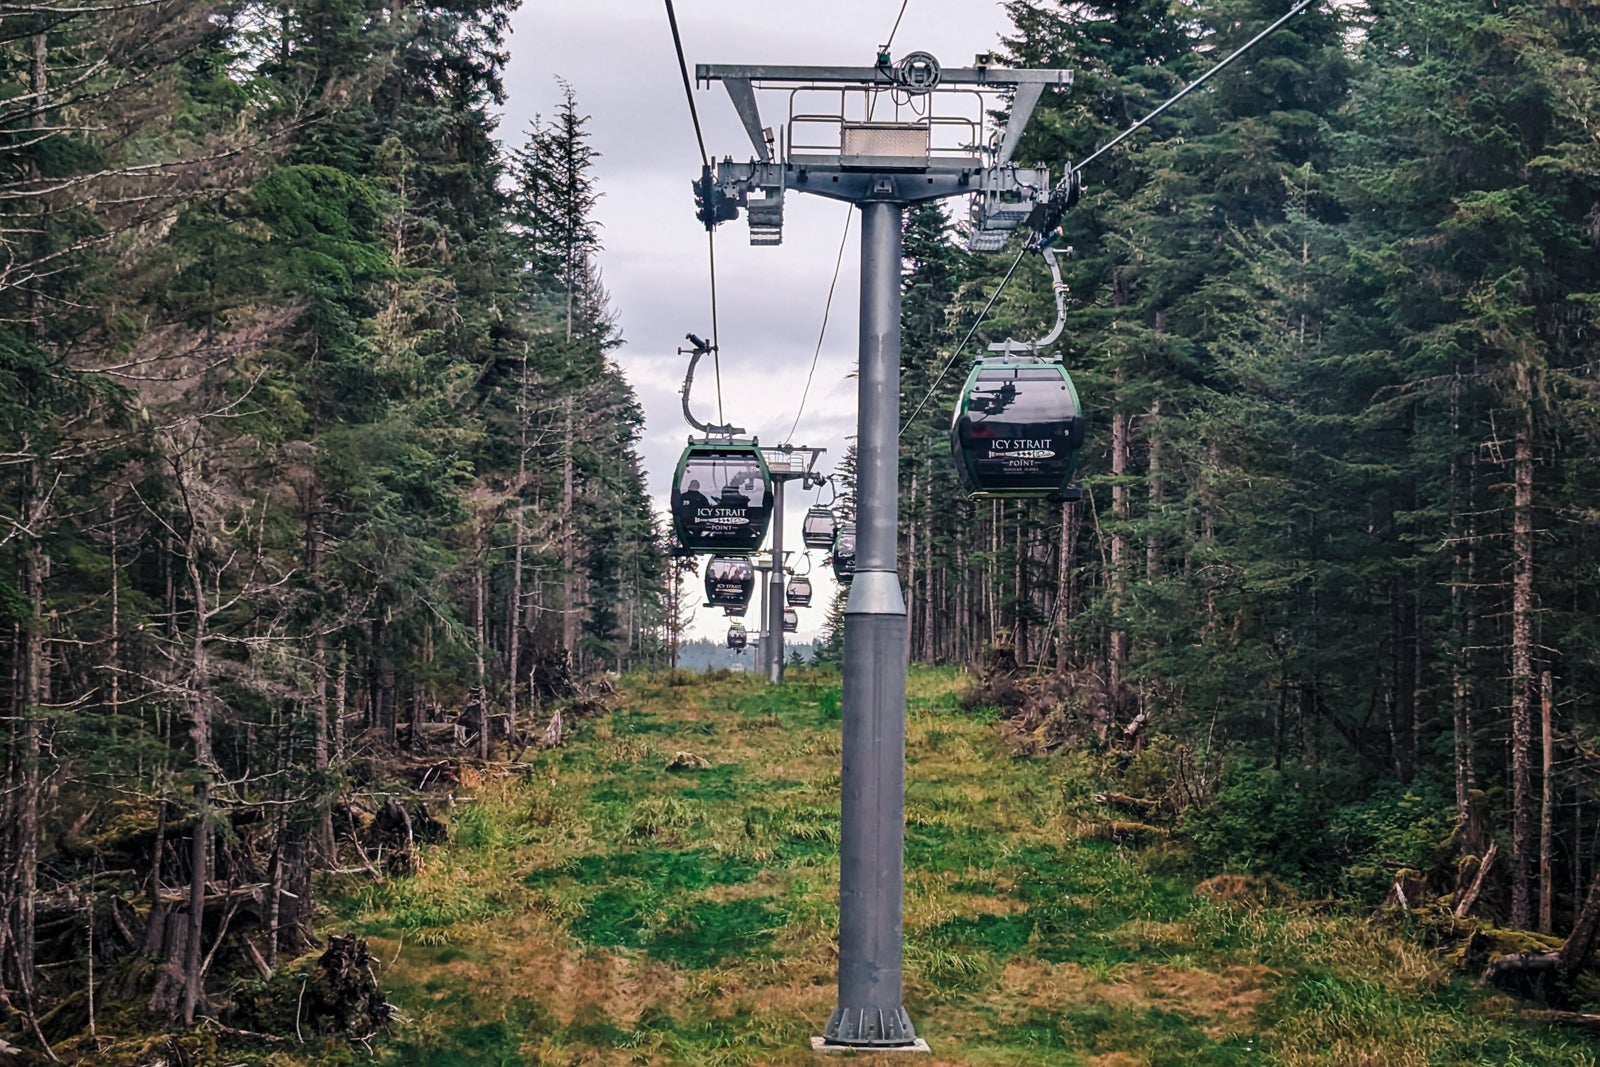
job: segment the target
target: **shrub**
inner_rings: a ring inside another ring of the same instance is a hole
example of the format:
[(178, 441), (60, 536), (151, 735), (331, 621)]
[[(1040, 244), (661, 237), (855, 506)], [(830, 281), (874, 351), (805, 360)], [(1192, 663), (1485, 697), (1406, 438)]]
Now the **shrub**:
[(1437, 783), (1415, 782), (1408, 786), (1389, 781), (1379, 783), (1366, 798), (1331, 809), (1328, 821), (1330, 844), (1341, 857), (1340, 891), (1375, 905), (1386, 895), (1399, 869), (1433, 872), (1448, 862), (1447, 842), (1455, 825), (1454, 802)]
[(1333, 882), (1338, 872), (1337, 859), (1329, 854), (1325, 803), (1313, 785), (1290, 773), (1242, 761), (1230, 767), (1209, 803), (1185, 811), (1179, 822), (1181, 833), (1210, 865), (1241, 873), (1269, 874), (1298, 885), (1324, 890)]

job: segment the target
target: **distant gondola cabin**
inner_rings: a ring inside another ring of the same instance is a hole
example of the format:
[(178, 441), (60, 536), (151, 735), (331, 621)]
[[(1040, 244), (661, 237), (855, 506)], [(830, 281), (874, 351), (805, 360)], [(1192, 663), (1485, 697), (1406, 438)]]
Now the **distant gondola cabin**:
[(836, 526), (836, 520), (833, 512), (829, 507), (822, 505), (814, 505), (808, 509), (802, 524), (802, 541), (809, 548), (829, 549), (832, 545)]
[(808, 577), (802, 575), (793, 577), (789, 580), (786, 590), (786, 601), (789, 606), (796, 607), (809, 607), (812, 600), (812, 586)]
[(1085, 435), (1085, 422), (1076, 389), (1062, 364), (1038, 359), (1009, 357), (979, 360), (968, 376), (951, 427), (951, 449), (963, 484), (975, 497), (1077, 499), (1082, 493), (1071, 483)]
[(836, 530), (831, 555), (831, 564), (838, 581), (847, 585), (854, 577), (856, 561), (856, 535), (854, 523), (841, 523)]
[(705, 591), (708, 605), (745, 609), (749, 603), (755, 588), (755, 571), (748, 559), (741, 557), (714, 557), (708, 562), (705, 573)]

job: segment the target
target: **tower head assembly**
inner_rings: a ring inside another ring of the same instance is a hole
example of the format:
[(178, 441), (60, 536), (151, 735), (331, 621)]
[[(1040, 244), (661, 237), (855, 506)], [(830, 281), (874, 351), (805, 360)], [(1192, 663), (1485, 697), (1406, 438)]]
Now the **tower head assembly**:
[[(1015, 148), (1045, 89), (1069, 90), (1073, 71), (1062, 69), (1016, 69), (996, 65), (990, 54), (980, 54), (972, 67), (945, 69), (929, 52), (911, 52), (895, 62), (886, 51), (869, 67), (697, 64), (698, 83), (722, 82), (750, 139), (755, 157), (746, 164), (726, 158), (694, 182), (698, 216), (708, 228), (746, 212), (752, 245), (781, 243), (785, 195), (797, 191), (857, 203), (879, 200), (904, 203), (962, 195), (971, 195), (969, 248), (975, 251), (996, 250), (1019, 225), (1043, 221), (1054, 192), (1048, 167), (1022, 167), (1011, 162)], [(776, 132), (765, 124), (757, 101), (757, 90), (783, 92), (787, 111)], [(1010, 109), (1003, 125), (993, 115), (1007, 103)]]

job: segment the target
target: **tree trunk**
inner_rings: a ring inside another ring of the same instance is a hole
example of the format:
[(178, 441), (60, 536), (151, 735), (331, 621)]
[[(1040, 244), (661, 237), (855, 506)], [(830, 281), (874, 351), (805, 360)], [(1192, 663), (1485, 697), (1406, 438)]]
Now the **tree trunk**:
[(922, 660), (930, 664), (936, 662), (936, 648), (938, 621), (944, 614), (934, 606), (940, 602), (936, 599), (937, 589), (932, 561), (933, 523), (933, 510), (931, 506), (931, 481), (924, 481), (930, 488), (928, 495), (930, 499), (924, 509), (925, 529), (923, 540), (923, 575), (925, 610), (922, 638)]
[(1014, 547), (1013, 608), (1013, 640), (1014, 652), (1019, 666), (1025, 666), (1028, 662), (1026, 603), (1024, 599), (1024, 562), (1023, 531), (1025, 508), (1020, 501), (1017, 506), (1018, 518), (1015, 529)]
[[(17, 807), (17, 865), (14, 934), (18, 982), (26, 1002), (31, 1005), (34, 987), (35, 945), (35, 902), (37, 891), (41, 774), (41, 730), (38, 716), (43, 690), (44, 657), (43, 610), (44, 564), (42, 548), (32, 536), (23, 545), (24, 592), (30, 613), (22, 634), (22, 686), (19, 712), (21, 716), (20, 791)], [(38, 462), (31, 462), (29, 480), (30, 514), (37, 514), (42, 506), (36, 493)]]
[(574, 484), (573, 431), (573, 397), (569, 394), (566, 398), (563, 458), (563, 494), (562, 509), (563, 611), (562, 634), (563, 646), (576, 667), (577, 619), (575, 603), (575, 584), (576, 562), (573, 528)]
[(476, 640), (475, 673), (475, 692), (479, 710), (479, 729), (478, 754), (480, 759), (487, 761), (490, 751), (491, 718), (486, 683), (485, 647), (487, 643), (486, 582), (485, 574), (487, 543), (490, 534), (487, 528), (484, 532), (484, 545), (475, 562), (474, 571), (474, 591), (473, 614)]
[(195, 762), (203, 778), (194, 788), (197, 813), (191, 844), (191, 876), (185, 948), (182, 1018), (185, 1025), (192, 1025), (203, 993), (202, 950), (205, 890), (209, 872), (209, 850), (211, 827), (209, 778), (214, 773), (216, 765), (212, 749), (209, 695), (208, 627), (210, 612), (200, 566), (201, 532), (191, 513), (191, 527), (185, 548), (187, 568), (195, 620), (187, 699)]
[(1591, 883), (1582, 909), (1560, 953), (1561, 965), (1564, 972), (1572, 974), (1585, 965), (1595, 949), (1596, 938), (1600, 931), (1600, 873), (1597, 873)]
[[(525, 510), (522, 501), (522, 493), (526, 478), (526, 421), (524, 415), (516, 494), (516, 510), (513, 556), (513, 573), (507, 613), (507, 728), (508, 738), (514, 742), (517, 736), (519, 712), (518, 700), (521, 647), (521, 609), (524, 598), (524, 546), (526, 537)], [(526, 387), (526, 369), (524, 365), (524, 391)]]
[[(311, 715), (313, 730), (313, 766), (325, 776), (330, 766), (330, 746), (329, 742), (326, 616), (325, 591), (322, 579), (322, 566), (325, 532), (321, 493), (312, 489), (308, 502), (306, 526), (306, 562), (309, 581), (316, 597), (316, 609), (312, 621), (312, 672)], [(335, 852), (331, 806), (331, 798), (323, 797), (317, 802), (320, 809), (318, 844), (324, 862), (334, 866)]]
[[(917, 551), (918, 524), (916, 507), (918, 482), (917, 473), (912, 471), (906, 513), (910, 518), (908, 524), (908, 543), (904, 555), (908, 568), (906, 583), (908, 620), (906, 636), (908, 661), (915, 659), (914, 650), (917, 646), (916, 642), (917, 626), (919, 619), (926, 623), (927, 609), (925, 605), (919, 609), (916, 584), (918, 562)], [(776, 521), (781, 521), (780, 515)]]
[(348, 691), (349, 661), (347, 646), (342, 642), (338, 654), (338, 669), (335, 677), (333, 723), (333, 750), (335, 758), (343, 758), (345, 746), (345, 718), (347, 713)]
[(1552, 673), (1547, 670), (1541, 674), (1540, 687), (1542, 749), (1541, 789), (1541, 811), (1538, 861), (1539, 881), (1539, 907), (1538, 930), (1547, 934), (1553, 932), (1553, 881), (1551, 855), (1555, 803), (1553, 772), (1553, 736)]
[(1160, 402), (1159, 396), (1152, 403), (1147, 422), (1148, 429), (1146, 435), (1149, 440), (1148, 477), (1149, 529), (1146, 536), (1145, 576), (1147, 581), (1154, 579), (1158, 568), (1159, 540), (1155, 530), (1155, 518), (1164, 494), (1164, 478), (1161, 461), (1161, 451), (1159, 438)]
[(1118, 410), (1113, 413), (1111, 433), (1111, 457), (1113, 526), (1109, 551), (1112, 628), (1110, 633), (1107, 671), (1113, 717), (1120, 718), (1121, 693), (1127, 658), (1127, 636), (1120, 625), (1126, 591), (1126, 575), (1123, 567), (1128, 545), (1124, 528), (1129, 512), (1129, 492), (1122, 480), (1127, 470), (1129, 446), (1128, 420), (1125, 412)]
[(1514, 925), (1525, 929), (1531, 925), (1531, 869), (1534, 856), (1532, 805), (1531, 744), (1533, 573), (1533, 520), (1532, 511), (1533, 463), (1531, 431), (1525, 415), (1515, 437), (1514, 480), (1511, 680), (1511, 766), (1513, 861), (1511, 920)]
[[(20, 775), (21, 796), (16, 807), (17, 867), (15, 883), (14, 950), (19, 985), (30, 1015), (33, 1009), (36, 945), (35, 910), (39, 841), (41, 773), (41, 727), (37, 714), (47, 691), (44, 630), (44, 584), (50, 562), (40, 541), (47, 505), (42, 462), (31, 441), (23, 442), (22, 453), (34, 452), (26, 462), (20, 513), (22, 521), (22, 583), (29, 614), (21, 636), (21, 688), (18, 712), (21, 718), (21, 750), (16, 761)], [(36, 129), (44, 127), (48, 88), (48, 38), (44, 32), (32, 37), (32, 60), (29, 88), (33, 96), (30, 126)], [(37, 291), (29, 296), (31, 325), (37, 337), (43, 332), (43, 319)], [(39, 238), (42, 242), (48, 204), (40, 202)], [(35, 163), (33, 177), (40, 177)]]
[[(1455, 789), (1458, 820), (1464, 822), (1468, 817), (1469, 793), (1475, 787), (1474, 756), (1471, 715), (1471, 689), (1472, 649), (1475, 638), (1475, 614), (1467, 609), (1464, 590), (1475, 583), (1475, 549), (1476, 519), (1472, 517), (1476, 471), (1476, 454), (1473, 450), (1466, 475), (1466, 498), (1463, 506), (1452, 506), (1452, 529), (1454, 544), (1452, 564), (1451, 603), (1455, 629), (1455, 652), (1452, 658), (1452, 723)], [(1452, 391), (1452, 428), (1459, 423), (1459, 370)], [(1453, 462), (1451, 472), (1452, 486), (1457, 485), (1456, 466)], [(1467, 514), (1464, 531), (1462, 525), (1463, 509)]]
[(120, 549), (117, 499), (114, 494), (110, 502), (111, 538), (109, 547), (111, 588), (110, 594), (109, 646), (107, 655), (110, 720), (112, 737), (118, 736), (121, 698), (120, 655), (121, 631), (121, 582), (119, 550)]
[(1056, 667), (1059, 672), (1067, 669), (1067, 643), (1065, 639), (1065, 629), (1072, 616), (1073, 596), (1075, 536), (1074, 525), (1076, 506), (1071, 502), (1063, 502), (1060, 506), (1060, 533), (1057, 554), (1057, 571), (1058, 587), (1056, 595), (1054, 616), (1056, 620)]

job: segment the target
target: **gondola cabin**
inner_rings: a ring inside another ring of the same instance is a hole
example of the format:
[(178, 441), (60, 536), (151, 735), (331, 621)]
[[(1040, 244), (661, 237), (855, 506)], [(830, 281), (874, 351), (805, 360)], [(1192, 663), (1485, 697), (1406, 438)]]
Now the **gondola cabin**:
[(809, 607), (812, 599), (812, 587), (808, 577), (804, 576), (795, 576), (789, 580), (786, 590), (786, 603), (792, 607)]
[(675, 532), (681, 549), (689, 553), (751, 553), (759, 549), (766, 535), (773, 506), (772, 480), (764, 458), (756, 444), (736, 441), (691, 442), (680, 458), (675, 477), (672, 511)]
[(785, 608), (783, 613), (782, 622), (782, 628), (785, 633), (794, 633), (798, 631), (798, 612), (791, 608)]
[(705, 573), (705, 590), (708, 605), (745, 609), (749, 603), (755, 588), (755, 570), (749, 560), (742, 557), (717, 556), (708, 561)]
[(830, 508), (820, 505), (816, 505), (809, 508), (804, 518), (802, 526), (802, 541), (809, 548), (828, 549), (832, 547), (836, 523), (834, 514)]
[(748, 643), (748, 633), (743, 622), (736, 620), (730, 624), (727, 634), (727, 648), (735, 650), (742, 650), (746, 648)]
[(1045, 498), (1059, 501), (1080, 499), (1081, 491), (1071, 483), (1085, 435), (1085, 421), (1076, 390), (1063, 364), (1032, 358), (1003, 357), (979, 360), (967, 378), (951, 427), (951, 448), (962, 482), (973, 496), (981, 498)]
[(856, 560), (856, 536), (854, 523), (842, 523), (837, 527), (831, 553), (831, 564), (838, 582), (849, 584), (854, 576)]

